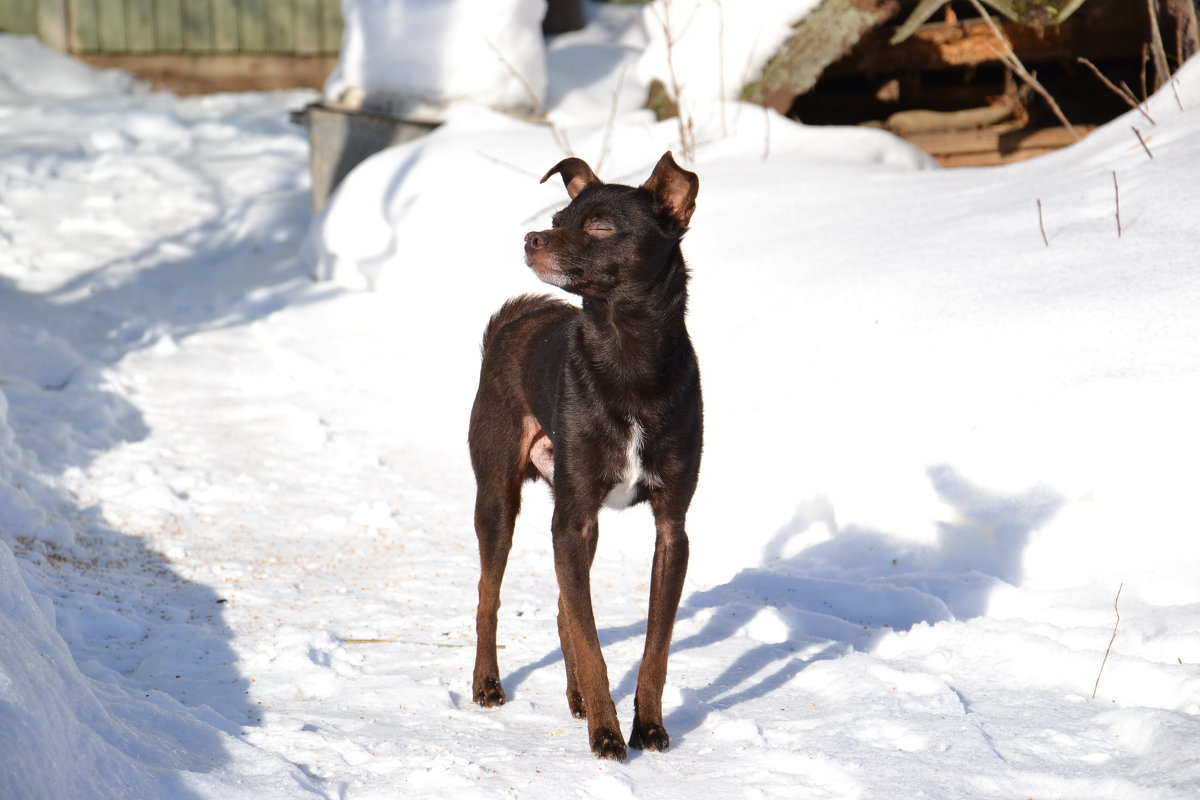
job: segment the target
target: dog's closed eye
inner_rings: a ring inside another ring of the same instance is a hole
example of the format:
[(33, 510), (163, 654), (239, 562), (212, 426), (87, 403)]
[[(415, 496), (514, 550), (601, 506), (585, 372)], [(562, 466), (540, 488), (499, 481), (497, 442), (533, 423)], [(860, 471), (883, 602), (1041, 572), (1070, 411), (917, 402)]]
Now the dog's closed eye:
[(611, 236), (616, 232), (616, 228), (610, 221), (602, 219), (593, 219), (586, 222), (583, 228), (585, 233), (592, 236), (600, 238)]

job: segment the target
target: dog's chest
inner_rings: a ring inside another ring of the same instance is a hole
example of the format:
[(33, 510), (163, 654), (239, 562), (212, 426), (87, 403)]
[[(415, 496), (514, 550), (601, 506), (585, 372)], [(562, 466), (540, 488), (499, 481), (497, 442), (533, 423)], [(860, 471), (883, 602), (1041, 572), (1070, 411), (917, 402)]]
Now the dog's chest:
[(624, 509), (631, 505), (636, 498), (638, 485), (643, 479), (643, 473), (641, 453), (644, 435), (642, 428), (636, 420), (631, 422), (629, 439), (624, 454), (624, 462), (619, 471), (617, 482), (602, 501), (604, 506), (615, 509)]

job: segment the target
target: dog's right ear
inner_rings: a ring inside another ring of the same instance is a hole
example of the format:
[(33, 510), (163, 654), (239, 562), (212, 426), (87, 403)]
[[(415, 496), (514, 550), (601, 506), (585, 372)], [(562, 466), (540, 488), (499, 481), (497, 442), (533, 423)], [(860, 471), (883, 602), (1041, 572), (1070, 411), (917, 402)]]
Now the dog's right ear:
[(587, 163), (577, 157), (570, 157), (561, 161), (549, 170), (539, 181), (543, 183), (553, 175), (557, 173), (561, 174), (569, 197), (573, 199), (590, 185), (599, 185), (603, 182), (597, 177)]

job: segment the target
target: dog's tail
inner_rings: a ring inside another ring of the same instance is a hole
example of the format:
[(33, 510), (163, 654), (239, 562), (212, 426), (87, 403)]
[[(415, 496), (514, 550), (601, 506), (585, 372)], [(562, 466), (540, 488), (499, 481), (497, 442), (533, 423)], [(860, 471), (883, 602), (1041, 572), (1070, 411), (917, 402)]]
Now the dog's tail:
[(486, 351), (497, 333), (508, 324), (526, 315), (564, 307), (570, 305), (559, 299), (545, 294), (524, 294), (507, 300), (502, 306), (490, 319), (484, 333), (481, 350)]

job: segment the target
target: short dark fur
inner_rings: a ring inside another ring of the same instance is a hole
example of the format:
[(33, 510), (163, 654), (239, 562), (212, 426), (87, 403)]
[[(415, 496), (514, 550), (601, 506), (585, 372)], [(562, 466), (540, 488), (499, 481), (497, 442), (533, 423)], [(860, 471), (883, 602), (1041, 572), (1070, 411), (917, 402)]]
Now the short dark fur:
[[(685, 325), (688, 273), (679, 247), (694, 208), (698, 179), (666, 153), (642, 187), (603, 184), (583, 161), (571, 157), (557, 164), (542, 180), (560, 173), (573, 202), (553, 217), (553, 229), (526, 234), (526, 262), (542, 280), (583, 297), (582, 309), (553, 297), (526, 295), (509, 300), (490, 320), (484, 336), (480, 382), (471, 417), (469, 443), (477, 485), (475, 520), (481, 560), (473, 700), (487, 707), (505, 703), (496, 656), (496, 625), (500, 590), (525, 480), (543, 477), (551, 484), (555, 502), (552, 525), (555, 568), (560, 590), (558, 624), (566, 671), (568, 705), (574, 716), (587, 718), (590, 747), (597, 756), (622, 760), (626, 756), (595, 624), (589, 575), (598, 539), (597, 511), (613, 491), (621, 504), (649, 501), (657, 529), (645, 647), (639, 674), (629, 747), (662, 751), (670, 744), (660, 708), (670, 642), (688, 561), (685, 517), (696, 486), (702, 446), (702, 407), (698, 364)], [(613, 489), (630, 475), (627, 455), (632, 452), (641, 469), (625, 493)], [(629, 445), (640, 431), (640, 448)]]

